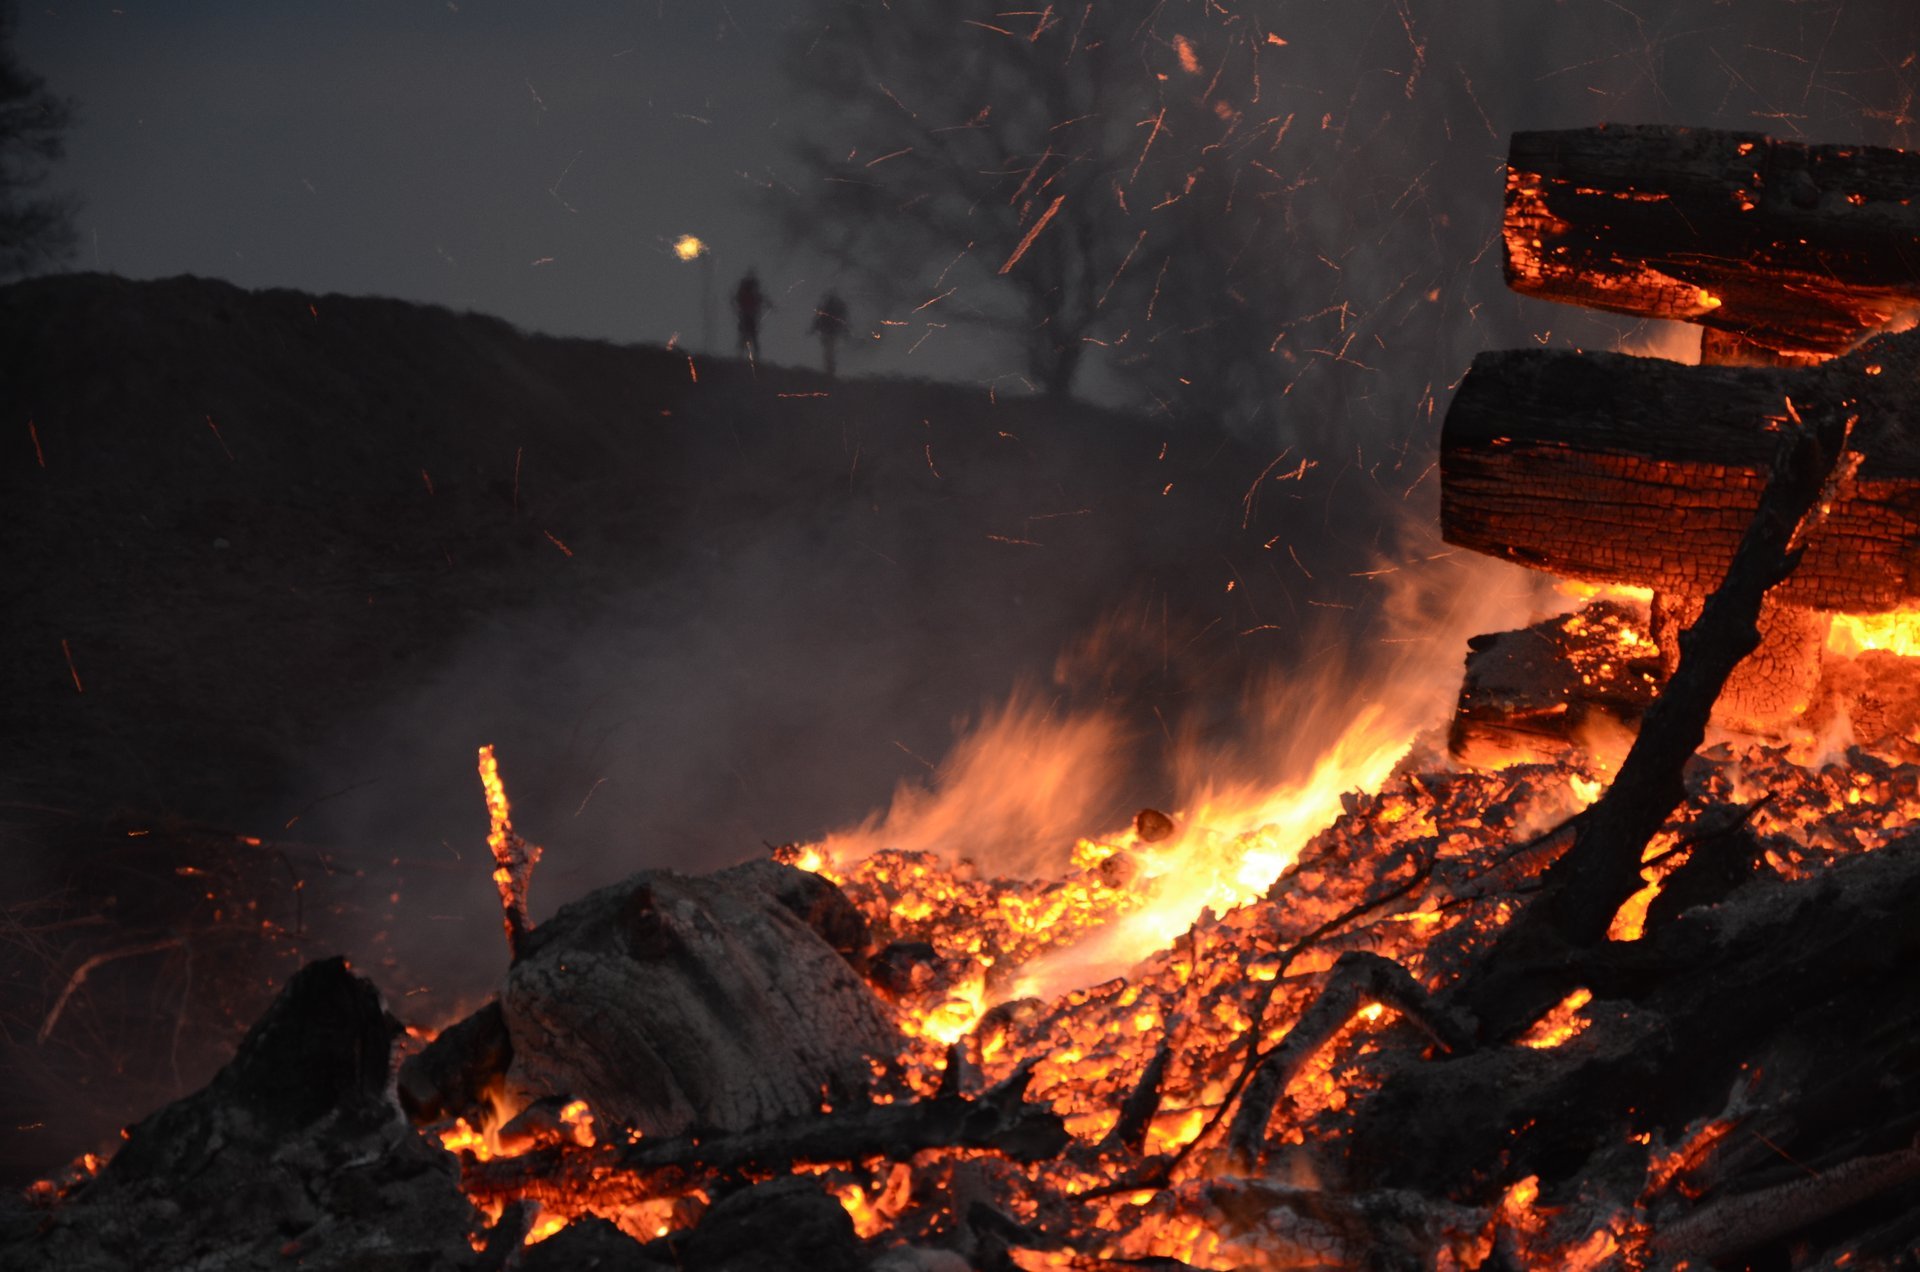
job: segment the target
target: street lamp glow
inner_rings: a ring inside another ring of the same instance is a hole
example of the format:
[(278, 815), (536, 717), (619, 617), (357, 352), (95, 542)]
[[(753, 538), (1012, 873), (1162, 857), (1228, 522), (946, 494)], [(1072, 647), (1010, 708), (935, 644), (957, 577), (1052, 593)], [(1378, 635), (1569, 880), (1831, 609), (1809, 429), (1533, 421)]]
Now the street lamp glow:
[(691, 261), (706, 253), (708, 249), (705, 243), (694, 235), (681, 235), (672, 246), (677, 257), (683, 261)]

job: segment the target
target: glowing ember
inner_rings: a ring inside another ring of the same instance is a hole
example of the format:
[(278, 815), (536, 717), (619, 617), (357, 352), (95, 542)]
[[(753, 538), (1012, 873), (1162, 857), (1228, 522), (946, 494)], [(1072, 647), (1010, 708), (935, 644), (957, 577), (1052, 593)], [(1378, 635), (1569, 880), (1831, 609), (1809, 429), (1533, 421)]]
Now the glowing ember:
[(704, 241), (694, 235), (682, 235), (673, 243), (673, 250), (677, 258), (682, 261), (691, 261), (697, 259), (709, 250)]
[(1516, 1040), (1520, 1045), (1538, 1049), (1548, 1049), (1559, 1046), (1586, 1029), (1589, 1022), (1579, 1013), (1592, 999), (1592, 993), (1583, 987), (1571, 993), (1528, 1031)]

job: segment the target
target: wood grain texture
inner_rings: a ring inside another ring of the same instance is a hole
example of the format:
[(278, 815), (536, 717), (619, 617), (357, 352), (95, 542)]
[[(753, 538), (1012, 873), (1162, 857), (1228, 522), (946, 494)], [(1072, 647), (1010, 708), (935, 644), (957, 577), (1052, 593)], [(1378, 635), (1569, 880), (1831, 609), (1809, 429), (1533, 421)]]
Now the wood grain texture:
[(894, 1055), (900, 1044), (877, 999), (845, 958), (797, 912), (787, 877), (805, 873), (771, 862), (754, 862), (706, 877), (649, 871), (572, 903), (538, 927), (508, 977), (499, 1002), (513, 1046), (508, 1091), (523, 1100), (563, 1094), (588, 1100), (596, 1115), (656, 1137), (706, 1127), (737, 1131), (815, 1112), (824, 1096), (839, 1103), (864, 1090), (871, 1077), (869, 1057)]
[(1537, 350), (1482, 354), (1462, 384), (1444, 422), (1441, 448), (1442, 528), (1451, 543), (1571, 577), (1649, 587), (1680, 595), (1703, 596), (1718, 583), (1753, 515), (1790, 401), (1801, 414), (1832, 405), (1858, 417), (1850, 446), (1863, 457), (1857, 473), (1837, 491), (1800, 567), (1773, 599), (1809, 608), (1850, 612), (1884, 612), (1920, 595), (1920, 428), (1920, 334), (1877, 338), (1855, 353), (1810, 370), (1686, 366), (1657, 359)]

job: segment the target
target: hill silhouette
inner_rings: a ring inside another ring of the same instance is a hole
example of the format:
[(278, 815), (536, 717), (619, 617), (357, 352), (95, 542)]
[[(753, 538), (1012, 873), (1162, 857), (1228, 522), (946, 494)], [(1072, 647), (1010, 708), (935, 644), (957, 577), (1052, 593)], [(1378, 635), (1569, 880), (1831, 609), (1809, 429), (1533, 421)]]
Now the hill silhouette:
[(473, 747), (496, 742), (520, 829), (550, 849), (535, 885), (535, 913), (642, 866), (709, 869), (855, 819), (940, 758), (957, 722), (1026, 683), (1043, 711), (1106, 704), (1150, 742), (1120, 766), (1113, 814), (1167, 797), (1154, 739), (1177, 716), (1231, 728), (1236, 683), (1302, 651), (1310, 602), (1370, 563), (1388, 495), (1364, 477), (1279, 484), (1294, 459), (1212, 429), (952, 385), (847, 380), (670, 350), (527, 335), (496, 319), (385, 299), (256, 292), (194, 277), (142, 282), (82, 273), (0, 288), (0, 498), (7, 508), (0, 812), (11, 864), (0, 899), (17, 953), (6, 986), (5, 1175), (35, 1173), (206, 1072), (291, 966), (338, 947), (382, 972), (390, 994), (426, 993), (445, 1012), (504, 959), (488, 891)]

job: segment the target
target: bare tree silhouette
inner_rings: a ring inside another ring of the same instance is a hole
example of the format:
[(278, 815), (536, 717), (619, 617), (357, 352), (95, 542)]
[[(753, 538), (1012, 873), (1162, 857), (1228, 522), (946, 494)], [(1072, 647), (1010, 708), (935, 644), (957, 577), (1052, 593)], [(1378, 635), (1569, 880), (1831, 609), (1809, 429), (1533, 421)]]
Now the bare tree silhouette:
[(20, 66), (13, 53), (16, 18), (13, 5), (0, 0), (0, 278), (23, 274), (40, 265), (58, 264), (73, 251), (72, 205), (66, 200), (32, 195), (44, 183), (50, 164), (64, 154), (63, 134), (71, 118), (71, 103), (50, 93), (40, 78)]
[(1019, 334), (1031, 379), (1049, 395), (1070, 394), (1088, 341), (1124, 329), (1112, 307), (1146, 231), (1135, 189), (1162, 126), (1157, 80), (1137, 38), (1152, 7), (1130, 3), (1045, 8), (1015, 15), (978, 0), (938, 3), (925, 0), (822, 0), (788, 57), (789, 74), (812, 110), (798, 151), (804, 175), (778, 204), (788, 231), (828, 253), (886, 300), (943, 307), (942, 319), (984, 322)]

